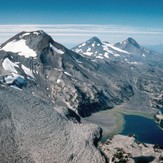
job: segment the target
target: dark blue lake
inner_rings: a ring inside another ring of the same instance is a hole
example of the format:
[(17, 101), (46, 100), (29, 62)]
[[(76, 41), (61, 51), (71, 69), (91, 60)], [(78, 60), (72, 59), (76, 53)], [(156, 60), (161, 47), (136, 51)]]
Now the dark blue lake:
[(137, 138), (138, 141), (146, 143), (155, 144), (160, 144), (158, 145), (163, 146), (163, 132), (157, 125), (154, 121), (155, 120), (148, 119), (140, 116), (130, 115), (125, 115), (124, 117), (125, 121), (125, 125), (123, 131), (122, 130), (121, 134), (126, 135), (131, 134), (135, 134)]

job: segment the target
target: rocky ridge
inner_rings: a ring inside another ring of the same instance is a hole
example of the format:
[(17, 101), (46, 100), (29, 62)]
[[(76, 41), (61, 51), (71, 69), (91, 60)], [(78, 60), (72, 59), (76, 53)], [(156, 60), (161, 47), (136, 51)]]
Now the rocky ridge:
[(35, 94), (31, 95), (30, 91), (24, 90), (22, 91), (11, 88), (5, 87), (0, 87), (0, 147), (0, 162), (3, 163), (7, 162), (10, 163), (16, 162), (17, 163), (38, 163), (42, 162), (47, 163), (57, 163), (61, 162), (65, 163), (69, 162), (76, 163), (86, 162), (87, 163), (93, 162), (96, 163), (98, 162), (101, 163), (106, 161), (94, 145), (96, 141), (100, 138), (101, 129), (94, 125), (85, 125), (81, 124), (77, 115), (74, 116), (69, 110), (68, 108), (54, 104), (49, 99), (41, 97)]
[(121, 162), (126, 162), (130, 163), (141, 162), (146, 163), (144, 162), (162, 163), (163, 161), (163, 149), (157, 145), (147, 144), (141, 143), (136, 141), (133, 135), (130, 136), (116, 135), (110, 140), (110, 139), (105, 142), (100, 144), (101, 149), (104, 153), (108, 159), (108, 162), (112, 163)]

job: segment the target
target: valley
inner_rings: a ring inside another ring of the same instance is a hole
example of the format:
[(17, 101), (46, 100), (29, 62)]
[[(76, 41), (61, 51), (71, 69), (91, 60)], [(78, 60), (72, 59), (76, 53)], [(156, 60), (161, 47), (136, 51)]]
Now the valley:
[(125, 127), (124, 115), (138, 115), (152, 119), (163, 106), (162, 100), (163, 96), (163, 68), (162, 63), (163, 59), (163, 55), (149, 50), (138, 44), (134, 39), (130, 37), (123, 41), (113, 44), (106, 41), (101, 41), (98, 37), (93, 37), (71, 49), (66, 48), (61, 44), (53, 40), (51, 36), (41, 30), (28, 32), (21, 32), (9, 39), (0, 46), (0, 125), (1, 136), (0, 143), (3, 148), (0, 148), (0, 162), (17, 162), (38, 163), (42, 161), (46, 163), (61, 162), (65, 163), (69, 162), (76, 163), (101, 163), (106, 162), (106, 158), (97, 147), (99, 140), (107, 142), (109, 137), (122, 132)]

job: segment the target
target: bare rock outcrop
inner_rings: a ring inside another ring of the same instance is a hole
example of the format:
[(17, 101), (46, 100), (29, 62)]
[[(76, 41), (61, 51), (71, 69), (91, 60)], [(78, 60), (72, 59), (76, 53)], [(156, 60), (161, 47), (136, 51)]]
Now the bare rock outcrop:
[[(90, 163), (101, 163), (106, 161), (102, 156), (99, 151), (95, 146), (94, 142), (100, 139), (101, 129), (94, 125), (84, 125), (76, 121), (75, 123), (69, 119), (71, 115), (70, 113), (68, 119), (65, 115), (66, 110), (62, 112), (62, 109), (65, 110), (67, 109), (62, 107), (57, 106), (49, 101), (48, 99), (44, 99), (36, 96), (27, 91), (21, 91), (10, 88), (4, 88), (0, 88), (0, 153), (0, 162), (3, 163), (14, 163), (12, 162), (20, 163), (24, 162), (29, 163), (38, 163), (42, 162), (47, 163), (66, 163), (70, 162), (75, 163), (83, 163), (81, 162)], [(60, 109), (58, 113), (58, 108)]]
[(163, 149), (157, 145), (147, 144), (141, 143), (136, 141), (134, 137), (132, 136), (115, 135), (110, 141), (110, 139), (105, 142), (100, 144), (99, 146), (101, 150), (105, 155), (107, 158), (109, 163), (123, 162), (130, 163), (140, 162), (147, 163), (145, 162), (162, 163), (163, 161)]

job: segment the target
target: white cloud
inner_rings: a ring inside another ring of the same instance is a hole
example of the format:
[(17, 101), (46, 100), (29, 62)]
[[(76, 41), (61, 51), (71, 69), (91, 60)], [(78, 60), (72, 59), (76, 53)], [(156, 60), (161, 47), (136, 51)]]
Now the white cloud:
[(43, 30), (53, 37), (54, 39), (55, 40), (65, 45), (75, 45), (88, 39), (93, 36), (98, 36), (101, 40), (105, 40), (113, 43), (124, 40), (128, 37), (133, 37), (139, 42), (142, 44), (158, 44), (163, 43), (163, 29), (138, 27), (121, 25), (107, 25), (85, 24), (58, 24), (54, 25), (34, 24), (24, 24), (20, 25), (0, 25), (0, 41), (1, 43), (5, 41), (16, 34), (22, 31), (28, 31)]

